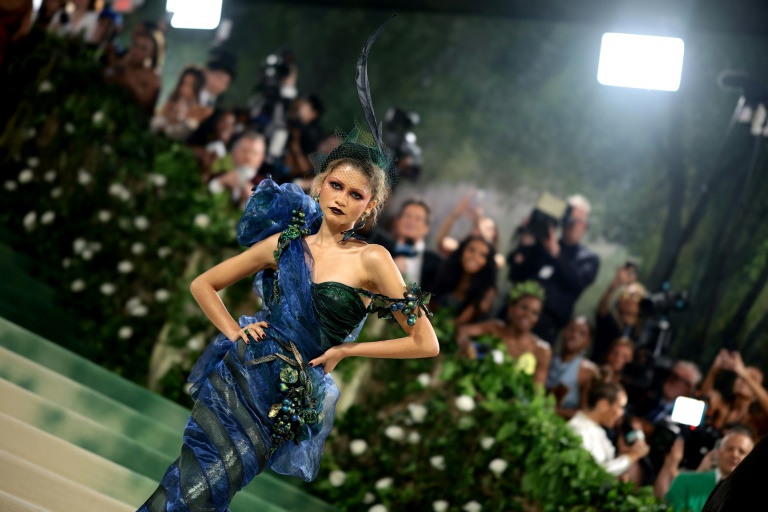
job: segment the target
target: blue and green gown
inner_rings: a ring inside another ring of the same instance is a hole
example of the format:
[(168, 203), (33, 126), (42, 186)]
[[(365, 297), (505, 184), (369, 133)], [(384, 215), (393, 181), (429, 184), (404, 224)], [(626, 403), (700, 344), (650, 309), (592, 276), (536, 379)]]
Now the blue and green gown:
[[(275, 255), (278, 271), (266, 270), (255, 276), (254, 290), (262, 299), (264, 308), (253, 316), (242, 316), (239, 321), (241, 326), (264, 320), (270, 324), (264, 341), (245, 344), (241, 339), (234, 342), (220, 333), (207, 348), (193, 369), (189, 378), (195, 403), (184, 432), (180, 457), (168, 468), (157, 489), (138, 512), (226, 511), (235, 493), (267, 467), (279, 473), (311, 481), (317, 476), (324, 444), (333, 424), (339, 391), (331, 376), (324, 374), (322, 367), (310, 367), (307, 363), (333, 346), (355, 338), (368, 312), (378, 310), (380, 316), (403, 305), (404, 298), (390, 299), (336, 282), (312, 283), (313, 259), (303, 237), (318, 230), (322, 215), (318, 205), (297, 186), (290, 184), (278, 186), (271, 180), (263, 180), (252, 195), (238, 227), (238, 242), (250, 246), (276, 233), (281, 233)], [(368, 308), (361, 299), (361, 294), (373, 298)]]

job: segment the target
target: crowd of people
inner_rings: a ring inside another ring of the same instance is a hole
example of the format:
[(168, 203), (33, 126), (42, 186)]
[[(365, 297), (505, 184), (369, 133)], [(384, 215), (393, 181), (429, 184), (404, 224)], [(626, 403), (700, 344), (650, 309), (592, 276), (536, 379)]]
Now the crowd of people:
[[(582, 241), (589, 227), (590, 202), (580, 194), (568, 198), (568, 213), (558, 228), (551, 225), (547, 236), (538, 236), (525, 229), (529, 219), (524, 219), (515, 235), (513, 248), (506, 257), (500, 252), (498, 224), (479, 207), (476, 195), (463, 199), (435, 232), (435, 251), (428, 246), (434, 221), (429, 203), (419, 198), (409, 198), (378, 227), (367, 225), (358, 230), (389, 251), (407, 283), (415, 283), (434, 294), (433, 308), (451, 310), (456, 330), (456, 354), (473, 359), (497, 356), (488, 336), (500, 341), (518, 366), (555, 397), (558, 412), (582, 439), (585, 447), (607, 471), (627, 481), (654, 486), (657, 495), (680, 507), (699, 511), (717, 482), (731, 473), (768, 429), (768, 397), (759, 368), (747, 366), (738, 352), (721, 350), (705, 378), (695, 364), (681, 359), (665, 366), (649, 355), (646, 336), (650, 319), (641, 306), (649, 293), (638, 279), (638, 266), (630, 262), (618, 268), (592, 316), (574, 316), (574, 305), (585, 290), (595, 282), (601, 259)], [(234, 55), (218, 47), (211, 50), (207, 63), (185, 67), (166, 101), (158, 106), (165, 49), (164, 27), (151, 23), (138, 23), (132, 31), (130, 48), (121, 49), (113, 42), (122, 25), (121, 17), (107, 8), (96, 13), (93, 0), (74, 0), (75, 11), (65, 11), (63, 0), (45, 0), (31, 22), (59, 34), (77, 37), (104, 49), (104, 80), (125, 89), (150, 119), (149, 129), (161, 136), (187, 142), (198, 161), (201, 179), (211, 194), (227, 194), (235, 205), (243, 207), (253, 187), (270, 174), (278, 183), (293, 182), (308, 190), (313, 171), (312, 154), (322, 148), (327, 154), (342, 138), (323, 129), (324, 103), (316, 96), (298, 92), (298, 69), (290, 52), (268, 57), (261, 69), (256, 95), (247, 107), (222, 108), (219, 101), (237, 75)], [(681, 428), (671, 417), (677, 398), (694, 396), (708, 405), (701, 426)], [(461, 215), (471, 219), (472, 230), (457, 236), (453, 225)], [(413, 158), (399, 154), (403, 175), (413, 174)]]

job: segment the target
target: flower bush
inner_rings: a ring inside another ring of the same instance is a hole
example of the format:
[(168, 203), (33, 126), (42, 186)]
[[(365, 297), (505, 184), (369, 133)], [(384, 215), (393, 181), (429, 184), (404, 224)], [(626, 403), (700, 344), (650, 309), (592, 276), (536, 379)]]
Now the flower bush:
[[(188, 290), (189, 281), (201, 271), (236, 251), (235, 226), (240, 213), (230, 207), (226, 197), (210, 197), (202, 185), (194, 158), (185, 146), (149, 134), (147, 120), (133, 105), (131, 99), (119, 89), (103, 84), (99, 54), (78, 42), (37, 34), (39, 40), (9, 62), (0, 77), (0, 90), (9, 105), (15, 105), (0, 125), (0, 167), (4, 184), (0, 191), (0, 218), (6, 229), (6, 242), (35, 262), (36, 276), (60, 292), (61, 310), (76, 319), (68, 347), (137, 382), (146, 383), (150, 358), (163, 369), (156, 377), (157, 385), (166, 395), (183, 402), (187, 399), (183, 387), (186, 373), (206, 343), (187, 343), (195, 334), (211, 339), (215, 330), (196, 306)], [(251, 313), (254, 308), (249, 282), (228, 291), (227, 303), (231, 308), (250, 295)], [(157, 344), (175, 349), (164, 352), (158, 363)]]
[[(623, 484), (603, 470), (582, 447), (579, 439), (555, 412), (553, 399), (535, 386), (530, 376), (517, 369), (500, 343), (498, 347), (500, 355), (475, 362), (458, 358), (452, 349), (450, 316), (442, 311), (432, 319), (442, 343), (440, 358), (408, 361), (370, 360), (371, 378), (357, 402), (337, 422), (326, 449), (319, 479), (309, 485), (310, 491), (344, 511), (392, 510), (457, 511), (660, 511), (668, 508), (654, 498), (649, 488), (635, 492), (630, 484)], [(384, 339), (403, 335), (394, 324), (379, 337)], [(330, 476), (339, 470), (344, 474), (343, 480)]]

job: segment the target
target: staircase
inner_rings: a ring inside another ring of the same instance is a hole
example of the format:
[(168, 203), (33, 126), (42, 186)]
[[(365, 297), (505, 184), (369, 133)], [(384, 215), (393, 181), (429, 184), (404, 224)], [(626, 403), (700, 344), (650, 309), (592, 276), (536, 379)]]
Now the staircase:
[[(191, 411), (125, 379), (0, 316), (0, 512), (52, 511), (57, 512), (134, 512), (154, 491), (165, 470), (179, 455), (183, 430)], [(48, 321), (45, 311), (52, 307), (45, 286), (24, 274), (19, 267), (6, 265), (12, 255), (0, 244), (0, 293), (0, 314), (37, 329), (37, 324)], [(275, 474), (262, 473), (237, 495), (230, 506), (232, 512), (331, 512), (332, 507), (305, 493)], [(11, 276), (15, 285), (22, 283), (23, 287), (9, 286)]]

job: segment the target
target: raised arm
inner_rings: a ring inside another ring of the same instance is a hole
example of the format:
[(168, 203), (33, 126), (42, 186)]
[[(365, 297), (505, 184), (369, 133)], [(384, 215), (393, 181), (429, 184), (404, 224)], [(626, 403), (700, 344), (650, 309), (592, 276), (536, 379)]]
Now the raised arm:
[[(321, 356), (309, 362), (311, 366), (322, 364), (326, 373), (331, 372), (342, 358), (353, 356), (376, 358), (387, 358), (402, 359), (432, 357), (439, 355), (439, 344), (433, 328), (426, 314), (419, 316), (413, 326), (409, 326), (404, 315), (398, 311), (394, 316), (405, 332), (406, 337), (375, 342), (361, 343), (346, 343), (333, 347)], [(368, 280), (372, 290), (382, 295), (395, 298), (403, 297), (406, 287), (401, 275), (390, 254), (383, 247), (376, 245), (369, 245), (363, 253), (363, 265), (368, 271)]]
[(467, 210), (471, 199), (471, 195), (467, 195), (460, 202), (455, 209), (451, 211), (442, 224), (437, 233), (437, 244), (438, 248), (442, 254), (447, 255), (458, 248), (458, 242), (450, 236), (454, 223), (461, 214)]
[(463, 325), (457, 328), (455, 337), (458, 348), (460, 354), (467, 355), (467, 350), (470, 346), (472, 342), (472, 338), (476, 338), (486, 334), (497, 335), (500, 325), (500, 320), (488, 320), (482, 322)]
[(275, 234), (251, 246), (248, 250), (217, 265), (194, 279), (190, 286), (190, 291), (206, 315), (216, 327), (230, 339), (234, 341), (241, 337), (239, 324), (230, 315), (217, 292), (229, 286), (247, 276), (252, 275), (267, 268), (277, 268), (274, 255), (279, 234)]
[(707, 396), (714, 388), (716, 377), (724, 367), (724, 362), (728, 355), (727, 351), (725, 349), (721, 349), (715, 359), (710, 369), (701, 385), (701, 392)]

